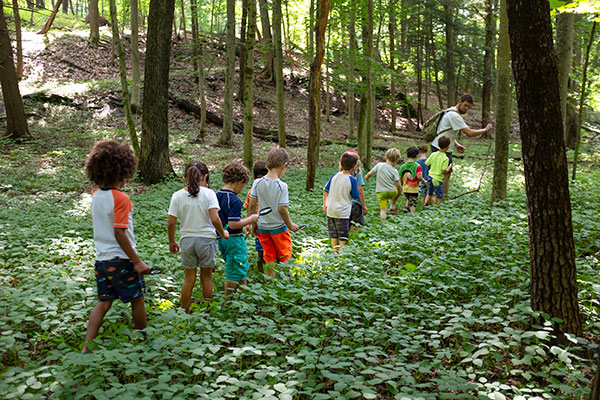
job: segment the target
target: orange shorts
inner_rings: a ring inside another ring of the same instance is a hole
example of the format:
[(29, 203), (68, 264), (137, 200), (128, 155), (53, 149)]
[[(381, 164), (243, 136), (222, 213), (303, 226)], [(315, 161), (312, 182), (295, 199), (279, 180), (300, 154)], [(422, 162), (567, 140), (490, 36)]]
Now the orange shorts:
[[(271, 263), (279, 261), (284, 262), (291, 258), (292, 254), (292, 244), (290, 232), (288, 228), (284, 226), (283, 228), (269, 231), (270, 230), (265, 230), (259, 229), (258, 238), (263, 248), (263, 258), (266, 263)], [(286, 229), (283, 232), (282, 229)]]

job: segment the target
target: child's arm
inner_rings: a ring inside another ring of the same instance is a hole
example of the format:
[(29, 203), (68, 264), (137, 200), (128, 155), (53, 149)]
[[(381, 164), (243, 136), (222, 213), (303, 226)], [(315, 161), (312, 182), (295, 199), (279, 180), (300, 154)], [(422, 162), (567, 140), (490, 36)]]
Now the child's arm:
[(326, 212), (327, 212), (327, 206), (328, 192), (324, 191), (323, 194), (323, 211)]
[(179, 252), (180, 248), (178, 244), (175, 239), (175, 234), (176, 228), (177, 218), (174, 216), (169, 215), (168, 220), (168, 233), (169, 247), (170, 253), (175, 254)]
[(127, 236), (125, 228), (114, 228), (115, 239), (116, 239), (119, 245), (129, 258), (133, 264), (136, 270), (139, 275), (146, 275), (150, 273), (150, 270), (147, 264), (141, 260), (136, 252), (133, 248)]
[(371, 169), (373, 170), (369, 171), (365, 177), (365, 181), (368, 181), (375, 173), (374, 169)]
[(280, 205), (278, 208), (280, 215), (284, 222), (292, 232), (296, 232), (300, 229), (298, 225), (292, 223), (291, 218), (290, 218), (287, 206)]
[(209, 216), (212, 224), (223, 239), (228, 239), (229, 237), (229, 232), (223, 229), (223, 227), (220, 218), (218, 214), (218, 209), (216, 208), (210, 208), (209, 211)]
[(228, 224), (231, 229), (240, 229), (249, 224), (252, 224), (257, 222), (258, 218), (258, 214), (252, 214), (245, 218), (240, 220), (241, 221), (229, 221)]
[(359, 196), (359, 198), (361, 202), (363, 210), (363, 214), (366, 214), (368, 211), (368, 209), (366, 205), (364, 190), (362, 185), (360, 186), (358, 186)]
[(400, 179), (396, 180), (397, 195), (396, 198), (398, 198), (402, 193), (402, 184)]
[[(248, 210), (248, 216), (250, 216), (257, 213), (257, 199), (252, 197), (250, 197), (249, 205)], [(257, 236), (258, 231), (257, 230), (257, 223), (253, 222), (251, 227), (251, 231), (255, 237), (256, 236)]]

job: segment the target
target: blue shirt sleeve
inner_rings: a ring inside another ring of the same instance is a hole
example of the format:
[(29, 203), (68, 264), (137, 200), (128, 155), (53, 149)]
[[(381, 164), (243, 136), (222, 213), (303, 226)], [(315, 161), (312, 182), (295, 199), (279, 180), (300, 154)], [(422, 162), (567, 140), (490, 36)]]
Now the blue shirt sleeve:
[(362, 173), (358, 172), (355, 177), (357, 181), (357, 185), (360, 186), (365, 186), (365, 182)]
[(332, 175), (325, 186), (323, 190), (328, 193), (329, 192), (332, 179), (336, 174)]
[(242, 208), (243, 204), (239, 198), (232, 196), (232, 200), (230, 204), (230, 207), (228, 211), (228, 221), (239, 221), (241, 220), (241, 216)]
[(351, 188), (351, 197), (354, 199), (359, 199), (359, 194), (357, 182), (356, 178), (350, 176)]

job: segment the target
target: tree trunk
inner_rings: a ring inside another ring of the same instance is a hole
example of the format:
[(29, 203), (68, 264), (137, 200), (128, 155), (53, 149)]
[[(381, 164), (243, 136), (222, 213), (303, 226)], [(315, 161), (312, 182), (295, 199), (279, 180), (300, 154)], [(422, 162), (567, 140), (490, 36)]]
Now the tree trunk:
[(90, 0), (89, 9), (90, 33), (90, 42), (94, 44), (98, 44), (100, 39), (99, 28), (99, 17), (98, 0)]
[(122, 90), (122, 96), (130, 135), (133, 149), (138, 158), (140, 155), (140, 149), (135, 126), (133, 120), (130, 103), (126, 71), (126, 55), (119, 36), (116, 4), (116, 0), (110, 0), (110, 11), (113, 43), (117, 51), (119, 60), (120, 72), (120, 78)]
[[(565, 152), (558, 86), (558, 73), (553, 45), (549, 5), (548, 0), (508, 0), (507, 5), (513, 72), (515, 78), (522, 145), (529, 223), (530, 265), (530, 292), (532, 309), (563, 321), (554, 325), (558, 341), (566, 343), (565, 332), (582, 337), (582, 321), (578, 306), (576, 271), (567, 164)], [(534, 321), (541, 325), (541, 316)]]
[(389, 39), (390, 55), (390, 75), (391, 77), (390, 82), (391, 114), (390, 132), (393, 134), (395, 132), (397, 123), (397, 109), (395, 79), (396, 79), (395, 74), (395, 28), (396, 24), (395, 5), (395, 0), (390, 0), (389, 7), (389, 24), (388, 28), (390, 37)]
[(573, 42), (574, 20), (575, 16), (571, 13), (563, 12), (557, 15), (556, 32), (556, 48), (558, 64), (559, 84), (560, 104), (562, 121), (565, 128), (565, 142), (567, 139), (566, 131), (568, 92), (568, 87), (569, 75), (571, 68), (571, 62)]
[(589, 400), (600, 400), (600, 354), (595, 358), (597, 358), (596, 371), (593, 381), (590, 395)]
[(259, 0), (261, 25), (263, 34), (263, 50), (265, 54), (265, 58), (263, 74), (265, 79), (271, 82), (275, 82), (274, 65), (274, 49), (273, 38), (271, 34), (267, 0)]
[(45, 7), (45, 5), (44, 0), (36, 0), (36, 7), (40, 9), (44, 9)]
[(229, 146), (233, 145), (233, 81), (234, 75), (235, 53), (236, 40), (235, 33), (235, 0), (227, 0), (227, 28), (226, 53), (225, 93), (223, 107), (224, 121), (222, 133), (219, 142), (222, 145)]
[(141, 85), (140, 68), (139, 42), (138, 23), (139, 14), (138, 7), (138, 0), (130, 0), (131, 14), (131, 33), (130, 44), (132, 77), (131, 96), (131, 104), (132, 112), (137, 113), (141, 108), (140, 89)]
[(373, 94), (372, 60), (373, 54), (373, 4), (372, 0), (367, 0), (366, 6), (367, 15), (363, 15), (362, 21), (363, 27), (363, 54), (366, 60), (365, 71), (363, 81), (364, 87), (360, 102), (360, 106), (358, 136), (358, 143), (360, 158), (365, 169), (369, 169), (371, 164), (371, 159), (370, 159), (373, 129), (373, 111), (374, 100), (369, 99)]
[(485, 48), (483, 66), (483, 71), (484, 75), (483, 79), (482, 98), (482, 119), (481, 126), (485, 127), (490, 121), (491, 97), (493, 85), (494, 48), (494, 41), (496, 21), (494, 14), (493, 0), (486, 0), (485, 32)]
[(244, 77), (244, 144), (243, 161), (245, 166), (252, 171), (253, 161), (253, 93), (254, 71), (254, 52), (256, 24), (256, 0), (248, 0), (248, 20), (246, 36), (246, 61)]
[(347, 106), (348, 118), (348, 139), (355, 139), (355, 93), (354, 89), (356, 84), (355, 79), (355, 58), (357, 49), (357, 45), (355, 23), (355, 2), (350, 2), (349, 7), (349, 54), (348, 77)]
[(44, 26), (38, 33), (41, 34), (47, 34), (47, 33), (50, 29), (55, 18), (60, 8), (60, 6), (63, 0), (57, 0), (56, 4), (55, 4), (54, 8)]
[(444, 106), (439, 79), (439, 70), (437, 62), (436, 51), (437, 51), (436, 47), (435, 42), (433, 27), (433, 19), (430, 13), (429, 20), (430, 47), (430, 49), (434, 71), (434, 77), (436, 89), (436, 92), (439, 104), (439, 108), (443, 110)]
[(455, 65), (455, 34), (453, 14), (457, 11), (453, 4), (451, 4), (449, 0), (444, 3), (445, 33), (446, 31), (446, 61), (444, 77), (446, 82), (447, 90), (447, 105), (450, 107), (456, 104), (456, 87), (455, 80), (456, 82)]
[(277, 98), (277, 108), (278, 130), (279, 146), (283, 148), (287, 146), (286, 141), (285, 118), (284, 93), (283, 59), (282, 28), (282, 17), (281, 0), (273, 0), (273, 41), (275, 49), (275, 74)]
[(506, 198), (507, 185), (508, 155), (509, 146), (512, 93), (511, 82), (510, 59), (510, 39), (508, 35), (508, 23), (506, 11), (506, 0), (500, 0), (500, 26), (497, 61), (496, 102), (495, 152), (492, 194), (491, 201), (493, 202)]
[(150, 0), (148, 16), (148, 28), (146, 58), (144, 78), (143, 105), (143, 113), (141, 147), (139, 167), (142, 178), (146, 183), (155, 183), (160, 181), (168, 174), (173, 173), (169, 155), (168, 116), (168, 105), (169, 67), (171, 44), (171, 32), (174, 15), (174, 0)]
[(69, 4), (69, 0), (63, 0), (62, 3), (62, 12), (63, 14), (67, 14), (68, 12)]
[(312, 190), (314, 186), (317, 166), (318, 166), (318, 155), (320, 143), (320, 98), (321, 68), (325, 51), (324, 47), (325, 33), (327, 25), (329, 13), (329, 0), (318, 0), (319, 11), (318, 12), (318, 20), (316, 26), (316, 52), (315, 57), (310, 67), (309, 106), (309, 140), (307, 154), (307, 169), (306, 190)]
[(330, 122), (330, 59), (329, 55), (330, 49), (331, 27), (331, 23), (327, 27), (327, 40), (325, 50), (326, 56), (324, 60), (325, 66), (325, 88), (324, 92), (325, 96), (325, 106), (326, 122)]
[(200, 115), (200, 126), (199, 139), (202, 143), (205, 141), (207, 120), (206, 106), (205, 85), (204, 62), (203, 55), (202, 42), (199, 36), (199, 31), (197, 7), (197, 0), (191, 0), (192, 28), (192, 46), (194, 71), (196, 71), (198, 76), (198, 94), (201, 108)]
[(314, 48), (314, 34), (315, 24), (314, 20), (315, 8), (315, 1), (321, 1), (319, 0), (310, 0), (309, 12), (308, 21), (307, 40), (308, 48), (308, 60), (313, 60)]
[[(417, 23), (417, 31), (416, 36), (417, 56), (415, 62), (415, 68), (417, 79), (417, 126), (421, 126), (423, 121), (422, 104), (422, 98), (423, 86), (422, 79), (423, 43), (422, 36), (423, 38), (423, 30), (421, 20), (420, 12), (416, 15)], [(406, 107), (408, 107), (408, 99), (407, 101)]]
[(0, 7), (0, 82), (2, 89), (2, 95), (6, 112), (6, 133), (9, 138), (18, 139), (29, 137), (29, 133), (23, 104), (19, 89), (17, 76), (13, 59), (11, 43), (8, 30), (5, 19), (3, 7)]
[(576, 134), (576, 140), (574, 158), (573, 163), (572, 180), (575, 181), (581, 138), (581, 124), (583, 123), (584, 115), (584, 111), (586, 96), (587, 73), (589, 65), (589, 60), (591, 49), (594, 39), (595, 32), (597, 25), (596, 19), (594, 19), (588, 43), (586, 49), (582, 78), (579, 106), (578, 123)]
[(181, 0), (180, 28), (183, 32), (183, 40), (187, 45), (187, 34), (186, 27), (185, 8), (185, 4), (184, 0)]
[(238, 84), (239, 86), (237, 96), (237, 98), (243, 105), (244, 101), (244, 79), (246, 60), (246, 50), (245, 45), (247, 33), (246, 32), (247, 28), (248, 10), (248, 0), (242, 0), (242, 12), (240, 28), (240, 36), (238, 48), (239, 52), (239, 75)]

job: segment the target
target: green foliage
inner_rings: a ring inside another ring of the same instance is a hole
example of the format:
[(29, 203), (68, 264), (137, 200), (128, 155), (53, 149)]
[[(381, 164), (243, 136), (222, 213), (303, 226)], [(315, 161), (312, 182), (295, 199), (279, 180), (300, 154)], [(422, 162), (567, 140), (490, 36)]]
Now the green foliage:
[[(149, 327), (143, 333), (132, 330), (129, 307), (116, 303), (108, 314), (91, 354), (79, 354), (90, 310), (97, 300), (93, 272), (94, 249), (88, 208), (90, 195), (82, 167), (93, 138), (74, 129), (66, 141), (64, 132), (49, 129), (45, 138), (20, 145), (0, 141), (0, 162), (3, 178), (0, 190), (0, 301), (4, 306), (0, 316), (1, 398), (225, 398), (425, 398), (582, 398), (588, 393), (592, 362), (582, 355), (596, 347), (590, 339), (600, 333), (598, 260), (600, 193), (597, 188), (598, 173), (590, 169), (571, 187), (577, 250), (580, 306), (586, 321), (586, 338), (573, 338), (570, 347), (552, 347), (550, 321), (542, 326), (529, 327), (528, 271), (527, 219), (519, 161), (510, 161), (510, 197), (490, 208), (487, 179), (483, 191), (411, 215), (391, 216), (387, 224), (378, 223), (373, 181), (367, 182), (368, 226), (351, 235), (350, 243), (337, 257), (330, 251), (320, 189), (310, 193), (303, 191), (305, 171), (292, 168), (284, 178), (290, 188), (292, 220), (309, 226), (293, 236), (296, 261), (278, 269), (280, 278), (267, 282), (252, 268), (247, 289), (223, 307), (223, 263), (215, 268), (215, 302), (203, 304), (197, 287), (193, 314), (187, 315), (175, 307), (184, 275), (177, 257), (169, 254), (166, 238), (166, 216), (170, 195), (184, 185), (178, 177), (148, 188), (134, 181), (126, 186), (135, 206), (135, 225), (139, 254), (152, 266), (162, 266), (164, 274), (147, 278)], [(455, 194), (477, 184), (487, 146), (483, 145), (470, 147), (472, 158), (459, 161), (451, 190)], [(324, 184), (334, 168), (321, 169), (316, 182)], [(332, 167), (344, 146), (330, 148)], [(178, 145), (187, 157), (192, 146), (182, 139)], [(256, 262), (252, 238), (247, 239), (252, 264)], [(210, 177), (214, 189), (220, 186), (218, 171)], [(517, 156), (519, 147), (511, 148), (511, 156)]]

